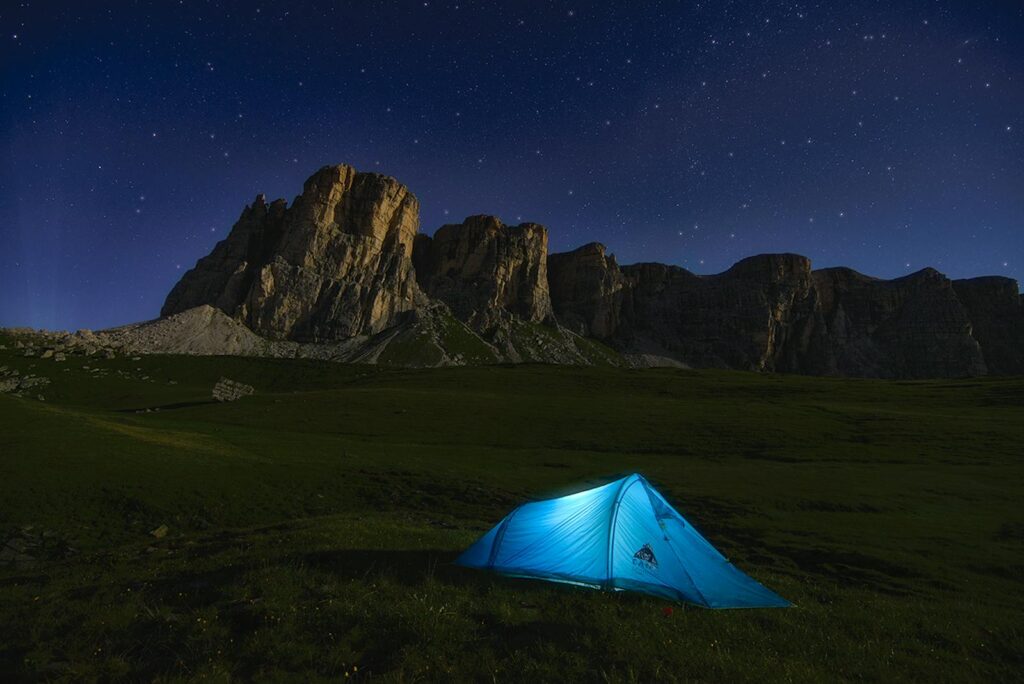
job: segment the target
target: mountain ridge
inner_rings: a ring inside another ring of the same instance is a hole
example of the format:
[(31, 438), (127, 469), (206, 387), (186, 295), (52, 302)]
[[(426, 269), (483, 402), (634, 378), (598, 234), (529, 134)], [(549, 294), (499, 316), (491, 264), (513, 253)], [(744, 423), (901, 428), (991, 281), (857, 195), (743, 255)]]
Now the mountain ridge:
[[(592, 242), (570, 251), (548, 254), (548, 229), (533, 222), (510, 227), (494, 216), (477, 215), (439, 227), (432, 237), (419, 232), (418, 198), (395, 178), (338, 164), (316, 170), (290, 206), (282, 198), (268, 204), (263, 194), (245, 207), (230, 233), (178, 281), (167, 297), (157, 321), (111, 331), (111, 340), (134, 351), (174, 351), (174, 339), (200, 339), (205, 353), (260, 353), (416, 365), (525, 362), (714, 367), (771, 372), (890, 378), (958, 377), (1024, 373), (1024, 302), (1014, 280), (994, 275), (953, 281), (931, 267), (887, 281), (844, 267), (813, 269), (809, 258), (790, 253), (750, 255), (718, 274), (697, 275), (679, 266), (648, 262), (621, 266), (602, 243)], [(185, 330), (189, 326), (215, 326), (214, 334)], [(163, 343), (154, 343), (152, 334), (159, 322)], [(181, 350), (197, 353), (194, 342)]]

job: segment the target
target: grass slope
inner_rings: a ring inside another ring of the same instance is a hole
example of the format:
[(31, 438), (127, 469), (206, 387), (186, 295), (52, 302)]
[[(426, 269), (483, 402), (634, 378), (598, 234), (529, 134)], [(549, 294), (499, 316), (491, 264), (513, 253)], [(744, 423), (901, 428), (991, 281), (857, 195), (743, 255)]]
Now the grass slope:
[[(729, 372), (525, 366), (404, 370), (287, 360), (184, 357), (45, 360), (17, 356), (8, 339), (0, 363), (53, 381), (24, 399), (0, 395), (0, 540), (33, 558), (0, 566), (0, 669), (8, 679), (322, 681), (380, 676), (392, 681), (683, 680), (1019, 680), (1024, 654), (1022, 607), (1024, 382), (1017, 379), (899, 382), (768, 376)], [(642, 472), (738, 566), (797, 604), (793, 610), (719, 612), (676, 606), (651, 598), (496, 577), (451, 566), (452, 558), (521, 501), (591, 486), (632, 471)], [(258, 394), (229, 405), (209, 402), (209, 389), (220, 375), (255, 385)], [(170, 532), (159, 540), (148, 533), (163, 524)]]

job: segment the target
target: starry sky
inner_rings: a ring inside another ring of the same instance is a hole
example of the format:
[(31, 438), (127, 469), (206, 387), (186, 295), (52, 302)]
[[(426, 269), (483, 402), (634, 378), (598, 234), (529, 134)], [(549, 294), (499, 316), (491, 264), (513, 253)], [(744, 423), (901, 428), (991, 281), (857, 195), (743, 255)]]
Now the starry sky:
[(997, 273), (1024, 280), (1024, 2), (655, 2), (284, 2), (11, 2), (0, 9), (0, 324), (66, 329), (97, 328), (155, 317), (171, 285), (221, 238), (257, 193), (292, 199), (317, 167), (341, 162), (397, 177), (420, 198), (422, 232), (479, 212), (548, 226), (552, 252), (600, 240), (624, 263), (662, 261), (713, 274), (754, 253), (788, 251), (809, 255), (816, 267), (846, 265), (878, 277), (897, 277), (930, 265), (955, 278)]

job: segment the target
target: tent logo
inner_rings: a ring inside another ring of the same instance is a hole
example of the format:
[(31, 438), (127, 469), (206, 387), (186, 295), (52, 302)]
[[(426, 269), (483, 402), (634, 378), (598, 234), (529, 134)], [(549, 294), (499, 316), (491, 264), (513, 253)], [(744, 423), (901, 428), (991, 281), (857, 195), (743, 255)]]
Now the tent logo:
[(633, 556), (633, 564), (637, 567), (648, 570), (656, 570), (658, 566), (658, 562), (650, 545), (645, 543)]

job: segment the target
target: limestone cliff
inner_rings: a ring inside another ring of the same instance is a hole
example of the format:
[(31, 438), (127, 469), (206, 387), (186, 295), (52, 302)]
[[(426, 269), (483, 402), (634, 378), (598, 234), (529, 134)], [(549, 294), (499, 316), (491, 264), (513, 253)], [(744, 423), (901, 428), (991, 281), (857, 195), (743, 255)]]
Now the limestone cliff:
[(606, 341), (626, 353), (651, 354), (673, 358), (688, 365), (799, 372), (805, 363), (813, 363), (816, 373), (825, 371), (816, 313), (816, 300), (808, 258), (790, 254), (764, 255), (747, 258), (720, 275), (698, 276), (680, 267), (654, 263), (618, 267), (598, 243), (565, 254), (551, 255), (551, 292), (556, 315), (574, 330)]
[(875, 279), (841, 267), (812, 271), (809, 259), (792, 253), (753, 256), (716, 275), (699, 276), (677, 266), (653, 263), (622, 266), (598, 242), (549, 257), (547, 229), (531, 222), (509, 227), (493, 216), (476, 216), (439, 228), (433, 237), (419, 234), (418, 203), (407, 188), (394, 179), (341, 165), (324, 167), (311, 176), (290, 208), (283, 199), (268, 204), (262, 194), (242, 212), (231, 233), (174, 286), (161, 310), (164, 320), (111, 332), (111, 342), (125, 348), (220, 353), (260, 353), (416, 365), (510, 362), (653, 364), (889, 378), (919, 378), (1024, 373), (1024, 306), (1015, 281), (996, 277), (952, 281), (931, 268), (894, 280)]
[(420, 235), (415, 244), (415, 260), (418, 283), (428, 295), (447, 304), (455, 316), (479, 331), (486, 332), (510, 317), (527, 322), (551, 322), (553, 317), (548, 285), (547, 262), (547, 230), (542, 226), (528, 222), (517, 226), (507, 226), (494, 216), (471, 216), (461, 223), (441, 226), (432, 238)]
[(624, 295), (627, 283), (613, 255), (607, 255), (605, 246), (599, 243), (590, 243), (571, 252), (550, 255), (548, 259), (548, 277), (552, 305), (560, 323), (578, 334), (605, 340), (612, 338), (619, 329)]
[(972, 325), (949, 279), (934, 269), (926, 269), (895, 280), (882, 280), (868, 277), (846, 268), (829, 268), (813, 273), (835, 372), (844, 375), (891, 378), (961, 377), (985, 374), (987, 370), (978, 342), (972, 335)]
[(655, 351), (659, 348), (689, 365), (723, 367), (757, 370), (795, 370), (808, 349), (814, 322), (815, 295), (810, 275), (810, 261), (804, 257), (788, 254), (748, 257), (721, 274), (701, 277), (680, 268), (653, 264), (630, 266), (623, 269), (630, 286), (629, 329), (620, 332), (620, 338), (641, 351)]
[(209, 255), (200, 259), (194, 268), (187, 272), (169, 293), (161, 310), (161, 316), (168, 316), (202, 305), (212, 305), (232, 317), (245, 299), (259, 265), (265, 263), (280, 240), (286, 209), (285, 200), (277, 200), (268, 207), (264, 195), (260, 194), (251, 206), (246, 206), (227, 238), (218, 243)]
[(229, 235), (176, 284), (160, 313), (165, 316), (204, 304), (215, 306), (267, 338), (303, 341), (330, 341), (379, 332), (394, 324), (400, 314), (427, 303), (415, 281), (411, 258), (412, 244), (418, 228), (418, 202), (397, 180), (377, 174), (356, 172), (352, 167), (342, 165), (323, 167), (306, 181), (303, 191), (288, 208), (282, 199), (267, 207), (261, 196), (245, 210)]
[(1024, 297), (1020, 295), (1017, 281), (1006, 277), (991, 276), (952, 281), (952, 285), (972, 325), (972, 336), (979, 342), (988, 372), (996, 375), (1024, 374)]

